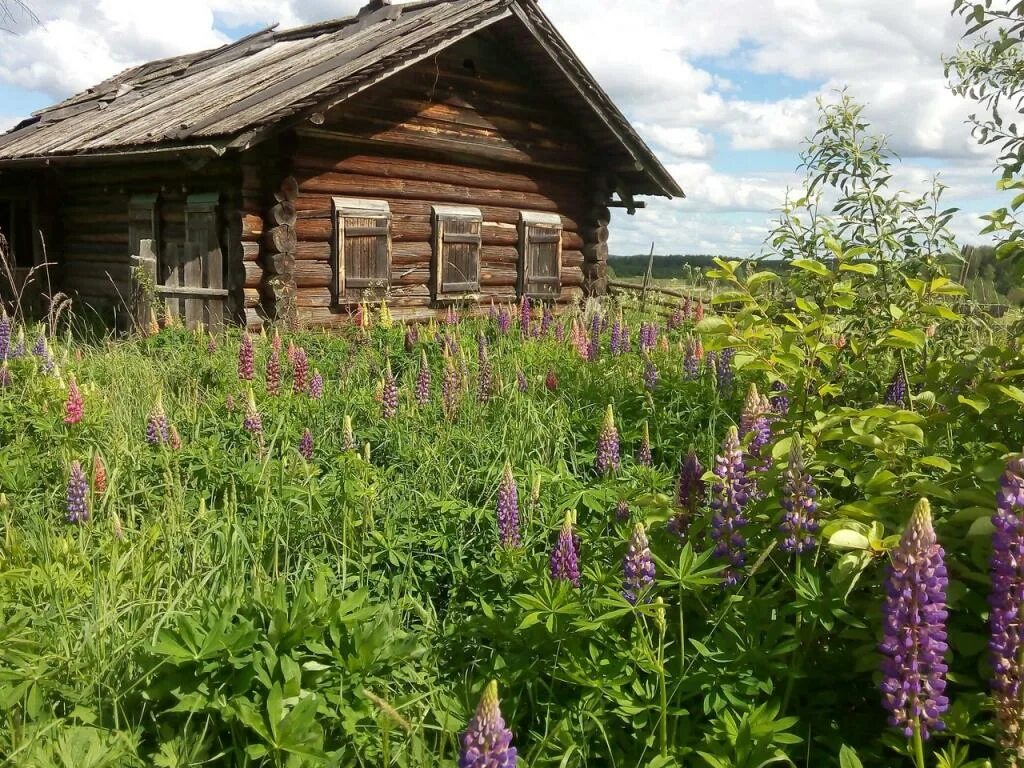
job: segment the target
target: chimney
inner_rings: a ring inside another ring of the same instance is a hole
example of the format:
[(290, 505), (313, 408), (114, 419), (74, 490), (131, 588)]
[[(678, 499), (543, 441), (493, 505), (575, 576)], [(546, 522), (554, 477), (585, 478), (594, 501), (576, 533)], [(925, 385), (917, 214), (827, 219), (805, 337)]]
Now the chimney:
[(357, 12), (357, 17), (361, 17), (377, 11), (387, 6), (391, 5), (391, 0), (370, 0)]

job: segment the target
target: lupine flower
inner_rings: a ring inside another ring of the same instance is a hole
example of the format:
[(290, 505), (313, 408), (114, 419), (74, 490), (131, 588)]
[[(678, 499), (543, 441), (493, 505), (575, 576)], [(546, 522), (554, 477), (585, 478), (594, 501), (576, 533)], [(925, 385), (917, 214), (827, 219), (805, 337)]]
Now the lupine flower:
[(282, 346), (282, 341), (281, 337), (277, 328), (274, 329), (274, 334), (271, 340), (271, 347), (273, 351), (280, 353)]
[(522, 336), (525, 337), (529, 335), (532, 316), (531, 298), (527, 295), (523, 295), (520, 306), (520, 324)]
[(479, 403), (485, 403), (490, 401), (493, 392), (494, 384), (493, 370), (485, 348), (481, 352), (482, 358), (478, 372), (477, 381), (477, 399)]
[(93, 458), (92, 477), (93, 494), (98, 497), (105, 494), (107, 487), (107, 474), (105, 466), (99, 453), (95, 453)]
[(571, 340), (577, 352), (581, 358), (586, 359), (589, 352), (589, 342), (582, 326), (577, 320), (574, 320), (571, 329)]
[(404, 349), (407, 354), (411, 354), (414, 350), (417, 339), (413, 325), (407, 325), (405, 329), (404, 338)]
[(361, 302), (356, 308), (354, 317), (354, 321), (357, 327), (361, 329), (365, 328), (365, 318), (366, 314), (364, 308), (364, 306)]
[(600, 350), (601, 318), (595, 313), (591, 320), (591, 328), (590, 337), (587, 350), (587, 360), (593, 362), (597, 360), (599, 356)]
[(519, 367), (516, 372), (518, 390), (522, 393), (526, 393), (529, 388), (529, 384), (528, 379), (524, 371)]
[(668, 352), (670, 348), (668, 338), (664, 336), (660, 336), (658, 340), (658, 349), (663, 352)]
[(294, 369), (296, 357), (298, 351), (293, 342), (289, 341), (286, 353), (286, 359), (289, 367)]
[(421, 354), (420, 369), (418, 373), (415, 390), (415, 400), (420, 405), (424, 405), (428, 403), (430, 399), (431, 377), (430, 368), (427, 359), (425, 350), (421, 350)]
[(309, 366), (307, 354), (304, 348), (300, 347), (295, 349), (293, 368), (293, 392), (297, 394), (301, 394), (305, 392), (307, 388), (307, 382), (309, 374)]
[(992, 670), (992, 696), (998, 730), (997, 741), (1005, 758), (1005, 765), (1014, 768), (1024, 765), (1024, 711), (1020, 705), (1024, 680), (1024, 533), (1024, 458), (1011, 459), (1001, 477), (992, 522), (994, 526), (990, 571), (992, 587), (990, 595), (990, 630), (989, 653)]
[(554, 369), (549, 369), (545, 378), (545, 387), (550, 391), (556, 391), (558, 387), (558, 380)]
[[(755, 384), (751, 383), (745, 399), (740, 421), (740, 438), (753, 434), (747, 449), (749, 455), (758, 461), (762, 460), (761, 451), (772, 439), (772, 417), (774, 413), (770, 402), (758, 392)], [(761, 469), (767, 469), (771, 462), (771, 456), (763, 457)]]
[(442, 380), (442, 403), (445, 414), (449, 418), (453, 418), (458, 409), (460, 388), (460, 378), (451, 357), (445, 356), (445, 368)]
[[(943, 549), (937, 542), (928, 501), (922, 498), (916, 506), (898, 546), (893, 550), (885, 581), (886, 595), (883, 612), (883, 634), (880, 650), (883, 655), (881, 688), (884, 708), (889, 712), (889, 724), (911, 739), (918, 730), (923, 741), (927, 740), (933, 731), (943, 729), (941, 717), (950, 704), (944, 694), (947, 667), (943, 659), (947, 650), (946, 619), (946, 590), (948, 581)], [(1019, 712), (1019, 701), (1014, 704)]]
[(459, 318), (457, 313), (453, 305), (449, 305), (447, 308), (444, 323), (449, 326), (454, 326), (458, 324)]
[(458, 764), (460, 768), (515, 768), (517, 761), (517, 750), (512, 744), (513, 733), (506, 727), (501, 714), (499, 705), (497, 683), (492, 680), (485, 690), (478, 705), (475, 715), (461, 738), (462, 748)]
[(171, 424), (169, 427), (168, 444), (172, 451), (176, 451), (180, 450), (182, 443), (180, 435), (175, 425)]
[(907, 404), (908, 385), (901, 366), (897, 370), (892, 380), (887, 389), (885, 400), (886, 404), (903, 407)]
[(393, 325), (393, 319), (386, 303), (383, 299), (379, 308), (378, 319), (378, 323), (382, 329), (390, 329)]
[(32, 348), (32, 354), (38, 357), (43, 357), (47, 352), (47, 342), (43, 331), (40, 332)]
[(627, 325), (623, 323), (619, 348), (621, 354), (628, 354), (631, 350), (631, 340), (630, 331)]
[(565, 330), (563, 322), (558, 322), (555, 327), (555, 338), (557, 342), (562, 343), (565, 337)]
[(685, 344), (684, 358), (683, 363), (683, 369), (688, 379), (696, 378), (699, 371), (700, 362), (696, 354), (696, 344), (694, 338), (688, 338)]
[(643, 424), (640, 444), (636, 453), (636, 459), (641, 465), (648, 466), (652, 466), (652, 454), (649, 433), (648, 423), (645, 421)]
[(540, 336), (546, 336), (553, 321), (553, 313), (550, 305), (545, 304), (543, 308), (540, 329)]
[(459, 348), (459, 367), (460, 381), (466, 391), (468, 391), (470, 381), (468, 364), (464, 348)]
[(611, 326), (610, 337), (610, 352), (612, 356), (619, 356), (621, 353), (622, 327), (622, 315), (620, 310)]
[(656, 323), (645, 323), (641, 325), (640, 334), (640, 347), (641, 351), (649, 351), (655, 348), (657, 341), (658, 328)]
[(706, 483), (702, 480), (703, 468), (692, 448), (681, 462), (677, 481), (675, 499), (676, 512), (668, 523), (668, 530), (684, 541), (688, 537), (691, 525), (696, 516), (698, 510), (704, 501), (706, 492)]
[(245, 414), (243, 424), (245, 430), (252, 434), (257, 435), (261, 434), (263, 428), (261, 416), (257, 408), (251, 386), (248, 391)]
[(208, 335), (206, 349), (207, 353), (212, 355), (217, 351), (218, 347), (218, 343), (216, 337), (211, 333)]
[(580, 588), (580, 577), (578, 551), (572, 525), (572, 515), (567, 511), (554, 548), (550, 556), (550, 573), (552, 581), (569, 581), (575, 588)]
[(798, 433), (793, 435), (788, 464), (783, 474), (782, 496), (780, 503), (785, 512), (780, 528), (783, 537), (779, 547), (784, 551), (797, 554), (812, 550), (816, 543), (813, 535), (818, 529), (816, 496), (817, 492), (810, 475), (805, 472), (803, 453)]
[(124, 539), (124, 534), (122, 522), (120, 517), (115, 510), (111, 515), (111, 519), (112, 531), (115, 537), (119, 540)]
[(0, 389), (10, 386), (12, 382), (12, 376), (5, 360), (0, 362)]
[(345, 414), (343, 422), (342, 445), (343, 450), (347, 451), (351, 451), (355, 449), (355, 443), (351, 418), (351, 415)]
[(668, 322), (668, 328), (674, 330), (680, 328), (683, 323), (683, 308), (680, 304), (676, 304)]
[(501, 335), (507, 335), (511, 327), (511, 314), (505, 306), (503, 306), (498, 310), (497, 317), (497, 326), (498, 330)]
[(65, 412), (64, 423), (71, 425), (81, 422), (84, 414), (84, 399), (80, 391), (74, 376), (72, 375), (69, 380), (68, 389), (65, 405)]
[(71, 465), (66, 490), (66, 501), (67, 521), (71, 523), (82, 523), (88, 520), (89, 515), (87, 495), (88, 485), (84, 472), (79, 461), (75, 460)]
[(625, 599), (632, 604), (638, 603), (655, 578), (655, 567), (644, 525), (639, 522), (635, 524), (623, 563), (624, 586), (622, 594)]
[(0, 306), (0, 362), (6, 360), (9, 355), (12, 330), (11, 322), (4, 308)]
[(721, 351), (716, 361), (716, 373), (718, 389), (725, 397), (732, 393), (734, 375), (734, 371), (732, 366), (732, 362), (735, 355), (735, 349), (728, 348)]
[(498, 490), (497, 501), (497, 516), (499, 536), (503, 548), (514, 548), (520, 545), (520, 531), (518, 495), (517, 486), (510, 463), (506, 461)]
[(496, 322), (498, 318), (498, 310), (492, 299), (489, 307), (488, 314), (488, 319), (492, 322)]
[[(280, 391), (281, 377), (281, 372), (279, 354), (277, 349), (272, 348), (266, 364), (266, 385), (267, 393), (272, 396), (278, 395)], [(279, 340), (280, 337), (275, 335), (275, 340)]]
[(314, 373), (310, 380), (308, 391), (308, 394), (311, 399), (321, 399), (324, 392), (324, 379), (318, 369), (314, 369)]
[(682, 306), (684, 320), (688, 320), (692, 319), (693, 315), (693, 303), (690, 297), (686, 297), (683, 301)]
[(55, 366), (54, 360), (46, 340), (44, 333), (41, 331), (32, 349), (33, 354), (41, 360), (41, 368), (44, 373), (49, 373), (53, 371)]
[(745, 564), (745, 551), (746, 541), (741, 532), (747, 521), (743, 513), (752, 493), (736, 428), (731, 427), (724, 441), (721, 454), (715, 457), (714, 473), (716, 478), (712, 486), (711, 506), (714, 511), (711, 528), (711, 538), (716, 542), (715, 555), (728, 561), (729, 567), (722, 573), (725, 586), (734, 586), (738, 581), (737, 569)]
[(790, 404), (789, 397), (785, 394), (787, 387), (785, 383), (780, 380), (773, 382), (772, 387), (773, 393), (770, 398), (771, 407), (776, 414), (783, 415), (788, 414)]
[(167, 443), (169, 439), (169, 426), (167, 418), (162, 405), (162, 399), (158, 392), (156, 399), (148, 417), (146, 432), (146, 440), (148, 444), (152, 446), (163, 445)]
[(659, 374), (657, 368), (650, 356), (644, 355), (644, 366), (643, 379), (645, 387), (648, 391), (654, 391), (657, 385)]
[(234, 396), (230, 393), (228, 393), (225, 398), (225, 410), (229, 412), (229, 413), (233, 413), (236, 407)]
[(630, 519), (631, 511), (628, 503), (625, 499), (621, 499), (616, 503), (615, 516), (616, 520), (621, 523), (625, 523)]
[(604, 420), (597, 439), (596, 462), (596, 468), (599, 474), (605, 474), (611, 471), (617, 471), (620, 467), (619, 435), (615, 424), (612, 406), (608, 404)]
[(704, 306), (702, 302), (698, 300), (695, 304), (694, 309), (694, 319), (695, 323), (699, 323), (703, 320), (705, 312)]
[(310, 430), (306, 428), (303, 433), (299, 443), (298, 450), (300, 454), (307, 462), (312, 461), (314, 450), (314, 443), (313, 436)]
[(382, 418), (387, 419), (393, 418), (397, 414), (398, 408), (398, 387), (389, 362), (386, 365), (383, 386), (382, 408), (381, 412)]
[(13, 350), (12, 349), (8, 357), (12, 359), (22, 357), (25, 353), (26, 344), (24, 332), (24, 328), (19, 327), (18, 334)]
[(245, 381), (251, 381), (254, 376), (254, 348), (252, 338), (248, 332), (245, 332), (242, 337), (239, 349), (237, 370), (238, 378)]

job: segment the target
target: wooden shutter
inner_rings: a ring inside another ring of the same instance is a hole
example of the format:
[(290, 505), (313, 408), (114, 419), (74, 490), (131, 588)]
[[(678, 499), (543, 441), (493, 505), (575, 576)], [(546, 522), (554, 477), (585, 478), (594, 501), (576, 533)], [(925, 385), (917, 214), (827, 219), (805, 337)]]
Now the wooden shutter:
[(560, 294), (561, 288), (560, 280), (562, 255), (561, 250), (562, 228), (561, 217), (557, 214), (521, 211), (519, 224), (520, 278), (519, 293), (523, 295), (553, 300)]
[(185, 208), (185, 243), (177, 274), (186, 325), (190, 328), (205, 326), (216, 331), (222, 326), (227, 291), (223, 289), (223, 256), (219, 238), (218, 215), (219, 193), (188, 195)]
[(158, 194), (131, 196), (129, 203), (129, 241), (130, 255), (140, 256), (139, 242), (144, 239), (153, 241), (155, 252), (158, 239)]
[(350, 303), (360, 301), (367, 297), (367, 292), (374, 292), (382, 297), (390, 285), (391, 265), (391, 213), (388, 201), (347, 198), (333, 198), (334, 221), (334, 284), (336, 298), (339, 303)]
[(471, 207), (435, 205), (433, 209), (434, 227), (434, 261), (433, 278), (435, 299), (465, 298), (469, 295), (478, 293), (480, 289), (480, 262), (482, 215), (479, 209)]

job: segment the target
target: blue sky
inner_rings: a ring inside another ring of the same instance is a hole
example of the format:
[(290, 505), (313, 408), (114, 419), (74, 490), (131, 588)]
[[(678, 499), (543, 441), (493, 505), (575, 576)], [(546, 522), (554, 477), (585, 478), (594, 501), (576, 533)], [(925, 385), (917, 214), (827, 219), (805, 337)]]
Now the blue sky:
[[(615, 253), (647, 252), (653, 240), (657, 252), (712, 252), (741, 257), (758, 251), (786, 191), (802, 183), (797, 169), (801, 140), (814, 129), (816, 97), (830, 98), (842, 86), (867, 105), (866, 116), (903, 158), (894, 182), (909, 190), (921, 190), (935, 172), (951, 187), (946, 201), (965, 210), (952, 224), (962, 240), (978, 240), (978, 215), (1004, 202), (995, 192), (992, 154), (976, 147), (965, 121), (973, 106), (951, 95), (942, 76), (941, 55), (953, 52), (962, 31), (946, 0), (800, 0), (644, 0), (602, 0), (599, 14), (591, 0), (542, 0), (542, 7), (687, 191), (686, 201), (653, 200), (633, 217), (616, 211), (611, 246)], [(345, 15), (357, 9), (361, 0), (179, 0), (172, 4), (114, 0), (38, 0), (34, 6), (43, 23), (24, 22), (0, 50), (0, 123), (9, 127), (19, 118), (140, 61), (215, 46), (279, 21), (284, 27)]]

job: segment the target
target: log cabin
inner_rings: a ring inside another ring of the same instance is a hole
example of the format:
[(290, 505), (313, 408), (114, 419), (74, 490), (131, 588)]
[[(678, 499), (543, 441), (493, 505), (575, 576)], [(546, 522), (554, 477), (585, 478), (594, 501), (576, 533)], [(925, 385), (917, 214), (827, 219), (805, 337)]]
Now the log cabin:
[(42, 304), (56, 291), (118, 323), (132, 317), (131, 301), (144, 283), (166, 311), (191, 326), (276, 323), (327, 328), (346, 322), (358, 302), (386, 300), (395, 318), (422, 320), (444, 311), (453, 302), (472, 311), (525, 296), (562, 305), (606, 291), (610, 207), (636, 212), (642, 196), (682, 197), (682, 190), (562, 38), (535, 0), (423, 0), (398, 4), (373, 0), (354, 16), (284, 31), (271, 27), (216, 49), (143, 64), (29, 117), (0, 138), (0, 223), (16, 283), (30, 277)]

